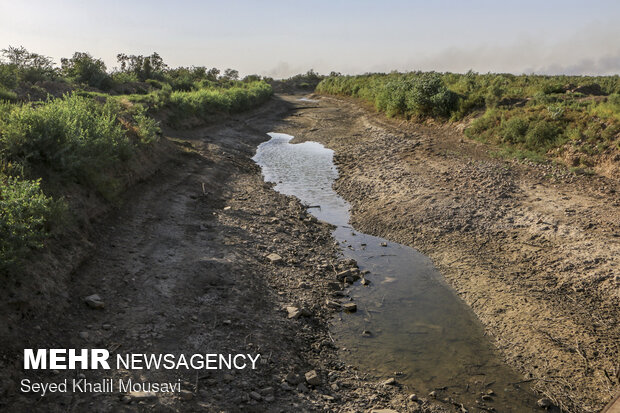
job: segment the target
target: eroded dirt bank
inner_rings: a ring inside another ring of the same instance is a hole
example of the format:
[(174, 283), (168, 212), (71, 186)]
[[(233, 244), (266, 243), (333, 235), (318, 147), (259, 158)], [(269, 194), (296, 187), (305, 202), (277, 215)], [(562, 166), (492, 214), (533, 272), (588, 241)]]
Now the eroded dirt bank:
[(309, 140), (321, 142), (335, 151), (340, 174), (335, 189), (352, 204), (352, 224), (358, 230), (414, 247), (430, 256), (461, 297), (473, 308), (507, 361), (523, 373), (524, 379), (559, 406), (571, 412), (598, 412), (619, 388), (620, 370), (619, 347), (620, 331), (620, 185), (618, 181), (592, 176), (576, 176), (558, 167), (495, 159), (484, 145), (467, 140), (455, 129), (439, 126), (421, 126), (384, 118), (352, 101), (322, 96), (289, 118), (286, 127), (278, 131), (294, 135), (298, 141)]
[[(408, 400), (411, 389), (385, 384), (341, 362), (327, 330), (327, 321), (337, 310), (326, 305), (326, 299), (335, 300), (335, 271), (350, 268), (353, 264), (340, 259), (328, 225), (316, 222), (296, 200), (280, 195), (263, 182), (259, 169), (250, 159), (257, 145), (268, 138), (265, 133), (280, 127), (282, 119), (295, 113), (293, 100), (275, 99), (264, 107), (221, 124), (189, 132), (167, 131), (166, 135), (186, 141), (158, 175), (135, 187), (119, 212), (96, 226), (92, 255), (72, 273), (66, 295), (57, 296), (40, 312), (19, 314), (21, 321), (10, 324), (14, 335), (24, 340), (3, 342), (0, 410), (13, 412), (224, 411), (362, 411), (390, 407), (400, 411), (448, 411), (423, 400)], [(135, 370), (125, 371), (26, 371), (22, 370), (22, 348), (107, 348), (112, 354), (161, 353), (187, 354), (204, 353), (261, 354), (256, 371)], [(152, 382), (181, 382), (182, 392), (153, 395), (137, 394), (49, 393), (44, 397), (19, 391), (22, 378), (50, 383), (77, 378), (93, 382), (110, 377)], [(89, 308), (83, 297), (99, 294), (104, 308)], [(308, 382), (303, 374), (315, 369), (318, 377)], [(282, 258), (271, 262), (265, 257), (273, 252)], [(289, 319), (286, 306), (299, 308)]]

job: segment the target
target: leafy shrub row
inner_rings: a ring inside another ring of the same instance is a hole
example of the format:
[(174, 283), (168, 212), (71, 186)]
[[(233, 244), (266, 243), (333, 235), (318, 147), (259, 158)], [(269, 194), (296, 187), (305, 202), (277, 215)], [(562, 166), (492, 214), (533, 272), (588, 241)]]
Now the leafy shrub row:
[(420, 119), (431, 117), (457, 122), (469, 117), (475, 118), (464, 131), (470, 137), (530, 152), (540, 156), (568, 142), (584, 153), (593, 154), (599, 153), (612, 146), (620, 147), (620, 76), (587, 77), (583, 76), (552, 76), (499, 74), (413, 72), (409, 73), (369, 74), (358, 76), (331, 76), (324, 79), (316, 88), (317, 92), (356, 97), (372, 104), (386, 115)]

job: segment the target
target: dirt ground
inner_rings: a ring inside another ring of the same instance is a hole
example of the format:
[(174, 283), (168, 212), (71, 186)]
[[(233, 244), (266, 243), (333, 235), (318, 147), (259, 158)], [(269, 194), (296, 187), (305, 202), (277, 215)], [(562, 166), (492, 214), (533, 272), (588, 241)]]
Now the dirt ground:
[[(55, 288), (27, 284), (29, 280), (18, 281), (11, 287), (21, 290), (19, 297), (5, 288), (0, 359), (0, 410), (10, 412), (108, 412), (131, 411), (175, 412), (266, 411), (338, 411), (363, 412), (390, 407), (397, 411), (426, 412), (454, 411), (458, 406), (409, 397), (414, 390), (370, 376), (342, 362), (327, 328), (327, 320), (338, 311), (332, 303), (343, 299), (335, 273), (355, 266), (341, 257), (330, 234), (331, 228), (311, 217), (297, 200), (279, 194), (261, 180), (260, 169), (251, 160), (257, 145), (268, 138), (265, 133), (297, 121), (297, 107), (308, 106), (292, 97), (275, 99), (252, 112), (192, 131), (165, 131), (175, 143), (156, 174), (131, 188), (122, 207), (94, 225), (82, 254), (66, 254), (66, 265), (50, 266), (48, 272), (66, 271), (66, 277), (54, 273)], [(111, 371), (22, 370), (23, 348), (107, 348), (113, 355), (131, 353), (248, 353), (261, 355), (256, 371), (153, 370)], [(20, 391), (20, 380), (59, 382), (65, 379), (84, 378), (92, 382), (110, 377), (152, 382), (180, 380), (183, 392), (152, 395), (80, 393), (54, 393), (44, 396)], [(103, 302), (103, 308), (90, 308), (83, 298), (97, 293)], [(306, 382), (303, 375), (315, 369), (318, 381)], [(298, 315), (290, 319), (286, 306), (298, 308)], [(274, 252), (283, 259), (273, 263), (265, 257)]]
[(360, 231), (414, 247), (428, 255), (466, 303), (472, 307), (507, 362), (523, 374), (525, 380), (559, 406), (571, 412), (597, 412), (619, 391), (620, 368), (620, 182), (616, 179), (594, 176), (576, 175), (559, 166), (500, 159), (485, 145), (469, 140), (456, 128), (440, 125), (418, 125), (398, 120), (391, 120), (351, 100), (315, 95), (316, 102), (305, 102), (307, 107), (293, 114), (282, 132), (294, 135), (297, 141), (317, 141), (334, 150), (340, 175), (335, 188), (352, 206), (352, 225)]

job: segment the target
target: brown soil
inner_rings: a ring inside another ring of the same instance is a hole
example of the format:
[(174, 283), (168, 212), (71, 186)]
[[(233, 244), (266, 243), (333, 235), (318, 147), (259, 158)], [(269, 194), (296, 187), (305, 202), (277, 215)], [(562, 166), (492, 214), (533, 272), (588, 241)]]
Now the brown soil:
[(493, 149), (469, 140), (454, 128), (441, 125), (421, 125), (388, 119), (349, 100), (322, 96), (318, 102), (290, 116), (286, 127), (278, 130), (296, 136), (297, 141), (310, 140), (320, 142), (333, 149), (340, 174), (335, 188), (352, 206), (352, 224), (358, 230), (417, 248), (431, 258), (466, 303), (470, 305), (486, 327), (503, 357), (540, 391), (561, 407), (572, 412), (598, 412), (619, 389), (620, 371), (620, 181), (599, 176), (579, 176), (557, 166), (498, 159), (490, 155)]
[[(262, 181), (259, 169), (250, 159), (259, 143), (267, 139), (266, 134), (296, 116), (294, 100), (275, 98), (264, 107), (205, 128), (188, 131), (165, 131), (177, 144), (164, 146), (168, 154), (147, 169), (156, 174), (132, 187), (122, 207), (81, 234), (90, 234), (89, 246), (77, 247), (75, 242), (50, 249), (32, 271), (40, 278), (23, 278), (3, 287), (3, 333), (0, 339), (0, 410), (13, 412), (228, 411), (362, 411), (390, 407), (400, 411), (449, 411), (426, 400), (410, 401), (407, 396), (413, 390), (387, 384), (341, 362), (326, 325), (336, 311), (326, 305), (326, 299), (334, 300), (335, 271), (350, 268), (353, 264), (342, 260), (330, 235), (331, 228), (309, 216), (297, 200), (279, 194)], [(256, 371), (133, 370), (23, 371), (23, 348), (107, 348), (114, 353), (239, 353), (262, 354)], [(165, 393), (144, 401), (124, 394), (55, 393), (44, 396), (20, 392), (20, 381), (25, 378), (50, 383), (78, 377), (94, 381), (104, 378), (133, 377), (142, 381), (181, 381), (184, 393)], [(303, 377), (310, 370), (317, 370), (321, 384), (297, 384), (296, 375)], [(104, 300), (104, 309), (89, 309), (83, 298), (96, 293)], [(284, 307), (294, 305), (304, 310), (302, 317), (289, 319)], [(282, 261), (273, 265), (265, 257), (272, 252), (281, 255)]]

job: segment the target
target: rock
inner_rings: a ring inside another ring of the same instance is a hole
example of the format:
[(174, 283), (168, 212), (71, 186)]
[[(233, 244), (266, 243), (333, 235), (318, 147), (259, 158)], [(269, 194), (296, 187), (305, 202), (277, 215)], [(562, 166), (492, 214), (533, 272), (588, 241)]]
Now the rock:
[(328, 288), (334, 291), (338, 291), (342, 290), (342, 286), (340, 283), (336, 282), (329, 282), (327, 286), (328, 286)]
[(317, 370), (312, 370), (306, 373), (305, 374), (305, 378), (306, 380), (310, 385), (317, 386), (321, 384), (321, 380), (316, 371)]
[(327, 299), (326, 302), (327, 306), (331, 308), (339, 309), (341, 308), (341, 304), (335, 301), (334, 301)]
[(371, 284), (371, 282), (365, 278), (362, 278), (361, 283), (362, 285), (366, 286)]
[(255, 391), (251, 391), (249, 394), (250, 398), (254, 399), (254, 400), (258, 401), (262, 400), (262, 396), (257, 392)]
[(135, 392), (129, 392), (126, 397), (129, 397), (130, 401), (146, 401), (156, 399), (157, 397), (155, 393), (151, 392), (133, 391)]
[(432, 391), (429, 393), (429, 397), (434, 398), (438, 397), (437, 396), (437, 392), (436, 391)]
[(360, 279), (360, 277), (358, 273), (356, 273), (354, 269), (348, 269), (337, 273), (336, 277), (339, 281), (343, 281), (345, 282), (352, 283)]
[(93, 294), (84, 298), (85, 303), (91, 308), (96, 309), (100, 309), (104, 308), (104, 303), (101, 297), (97, 294)]
[(488, 389), (486, 393), (488, 395), (494, 395), (495, 393), (492, 389)]
[(274, 390), (275, 391), (273, 387), (267, 387), (262, 389), (261, 389), (257, 392), (260, 392), (258, 393), (264, 396), (271, 394), (274, 394)]
[(187, 401), (191, 400), (193, 397), (194, 396), (192, 392), (188, 390), (181, 390), (180, 393), (179, 393), (182, 400)]
[(553, 406), (553, 402), (548, 398), (542, 398), (537, 401), (537, 404), (539, 407), (547, 409)]
[(309, 391), (307, 387), (302, 383), (301, 383), (297, 386), (297, 390), (302, 393), (305, 393)]
[(381, 247), (387, 247), (388, 244), (385, 242), (381, 242)]
[(296, 385), (302, 382), (300, 375), (299, 377), (299, 374), (293, 372), (289, 372), (286, 376), (285, 378), (286, 382), (291, 383), (289, 384)]
[(412, 401), (413, 402), (419, 401), (418, 400), (418, 398), (416, 394), (412, 394), (408, 396), (408, 400)]
[(275, 396), (271, 395), (269, 395), (264, 398), (265, 403), (266, 402), (270, 402), (268, 403), (275, 401)]
[(294, 388), (290, 386), (287, 382), (283, 382), (280, 386), (283, 390), (287, 391), (291, 391), (295, 389)]
[(351, 302), (343, 304), (342, 303), (342, 307), (344, 311), (351, 312), (356, 312), (357, 310), (357, 306), (355, 303)]
[(487, 401), (491, 401), (492, 399), (492, 397), (491, 396), (487, 394), (483, 394), (481, 397), (482, 400)]
[(396, 385), (397, 385), (397, 381), (393, 378), (390, 378), (386, 380), (382, 383), (383, 386)]
[(265, 257), (273, 264), (282, 262), (283, 260), (281, 256), (275, 253), (271, 253)]
[(352, 270), (350, 269), (348, 269), (337, 273), (336, 275), (337, 279), (342, 280), (346, 277), (352, 274)]
[(88, 340), (89, 338), (89, 333), (85, 331), (81, 331), (83, 332), (79, 332), (79, 337), (85, 340)]
[(286, 309), (288, 313), (288, 318), (291, 319), (296, 319), (300, 317), (301, 315), (301, 310), (297, 307), (291, 306), (287, 306)]
[(103, 330), (108, 330), (112, 329), (112, 325), (110, 324), (103, 324), (102, 327)]
[(391, 409), (373, 409), (372, 408), (371, 413), (399, 413), (395, 410)]

